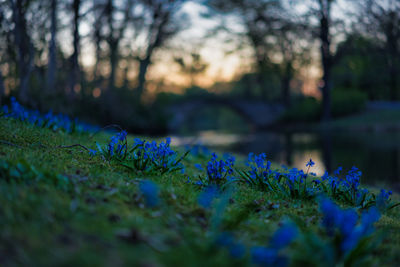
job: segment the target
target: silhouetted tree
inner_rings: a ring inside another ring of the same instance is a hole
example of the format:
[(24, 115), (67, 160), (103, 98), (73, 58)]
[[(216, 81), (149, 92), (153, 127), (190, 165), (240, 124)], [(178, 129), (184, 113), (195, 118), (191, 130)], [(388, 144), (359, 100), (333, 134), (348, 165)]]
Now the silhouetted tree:
[(56, 59), (57, 54), (56, 56), (57, 51), (56, 50), (57, 22), (57, 0), (51, 0), (50, 11), (50, 18), (51, 22), (50, 33), (49, 51), (48, 55), (47, 76), (47, 90), (49, 93), (55, 91), (55, 84), (57, 64)]
[(28, 97), (29, 81), (33, 68), (34, 52), (34, 47), (31, 40), (27, 30), (27, 25), (26, 14), (30, 4), (32, 2), (28, 0), (8, 0), (9, 5), (10, 3), (12, 14), (12, 19), (14, 26), (13, 32), (14, 38), (14, 43), (16, 47), (17, 53), (17, 61), (19, 77), (19, 97), (21, 102), (28, 102)]
[(1, 106), (3, 95), (4, 97), (5, 91), (4, 80), (3, 75), (1, 69), (0, 70), (0, 104)]
[[(284, 8), (283, 1), (259, 0), (211, 0), (207, 2), (214, 9), (225, 14), (233, 14), (240, 18), (241, 22), (244, 27), (244, 34), (253, 50), (257, 76), (256, 79), (258, 86), (261, 90), (262, 96), (266, 100), (268, 91), (265, 85), (266, 73), (273, 71), (280, 77), (281, 94), (282, 102), (289, 106), (290, 100), (290, 83), (294, 76), (296, 70), (295, 65), (301, 65), (295, 62), (300, 63), (299, 59), (307, 54), (304, 48), (301, 44), (300, 40), (305, 38), (305, 24), (294, 15)], [(250, 98), (253, 94), (248, 88), (246, 95)], [(227, 29), (231, 34), (235, 31), (231, 29)], [(243, 33), (239, 32), (240, 39)], [(276, 59), (278, 55), (281, 59)]]
[(332, 62), (331, 41), (331, 22), (332, 24), (331, 14), (332, 4), (335, 0), (318, 0), (318, 7), (316, 10), (316, 14), (319, 20), (319, 34), (321, 57), (322, 66), (323, 74), (322, 79), (323, 83), (321, 88), (322, 92), (322, 121), (329, 121), (331, 117), (331, 91), (332, 85), (331, 76), (331, 72), (333, 61)]
[(360, 9), (358, 25), (362, 27), (362, 31), (368, 35), (376, 38), (378, 44), (381, 44), (382, 52), (386, 57), (387, 71), (389, 79), (389, 85), (388, 83), (390, 98), (392, 100), (398, 100), (400, 97), (399, 92), (400, 78), (400, 1), (396, 0), (365, 0), (358, 3), (358, 11)]
[(181, 56), (175, 56), (174, 60), (180, 67), (182, 73), (187, 74), (190, 78), (190, 87), (192, 87), (196, 85), (196, 77), (200, 74), (205, 72), (209, 65), (208, 63), (204, 62), (201, 56), (198, 52), (195, 51), (190, 53), (191, 54), (187, 57)]
[(139, 2), (144, 6), (145, 12), (145, 22), (143, 30), (146, 35), (146, 43), (142, 48), (137, 58), (139, 62), (138, 81), (136, 92), (139, 99), (140, 99), (145, 89), (146, 75), (149, 67), (152, 63), (152, 58), (155, 51), (164, 46), (166, 42), (179, 32), (188, 22), (177, 21), (175, 17), (186, 0), (140, 0)]
[(70, 74), (69, 89), (70, 97), (73, 98), (75, 93), (75, 88), (79, 85), (80, 81), (80, 68), (78, 59), (80, 54), (80, 38), (79, 29), (81, 17), (80, 12), (81, 6), (82, 4), (82, 0), (73, 0), (71, 8), (73, 15), (73, 20), (72, 18), (73, 24), (72, 23), (73, 31), (73, 52), (70, 58), (70, 63), (71, 67)]

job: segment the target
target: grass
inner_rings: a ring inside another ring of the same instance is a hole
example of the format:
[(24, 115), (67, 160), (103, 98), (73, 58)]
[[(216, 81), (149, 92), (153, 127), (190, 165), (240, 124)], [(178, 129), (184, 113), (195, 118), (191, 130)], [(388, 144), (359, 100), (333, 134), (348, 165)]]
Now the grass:
[[(95, 142), (106, 143), (111, 135), (102, 132), (94, 136), (87, 134), (68, 134), (40, 128), (10, 119), (0, 118), (0, 158), (11, 162), (24, 161), (42, 173), (65, 175), (73, 186), (66, 190), (49, 183), (12, 183), (0, 178), (0, 266), (126, 266), (217, 266), (248, 265), (248, 259), (232, 259), (226, 250), (215, 247), (213, 238), (214, 232), (229, 231), (241, 242), (247, 246), (262, 246), (267, 244), (268, 240), (284, 218), (288, 217), (297, 222), (304, 231), (317, 231), (321, 216), (316, 202), (276, 198), (272, 195), (253, 190), (246, 186), (238, 185), (231, 194), (224, 213), (218, 210), (218, 204), (211, 210), (201, 208), (196, 201), (201, 191), (186, 183), (188, 175), (193, 178), (199, 171), (192, 166), (197, 162), (205, 163), (207, 159), (190, 156), (184, 160), (186, 174), (168, 174), (160, 176), (143, 175), (104, 161), (99, 157), (91, 157), (82, 146), (62, 147), (77, 144), (95, 149)], [(380, 266), (392, 266), (400, 261), (400, 212), (398, 208), (388, 214), (384, 214), (376, 226), (384, 233), (382, 245), (375, 251), (374, 257)], [(152, 180), (160, 186), (161, 206), (152, 209), (146, 208), (138, 188), (139, 182), (144, 179)]]

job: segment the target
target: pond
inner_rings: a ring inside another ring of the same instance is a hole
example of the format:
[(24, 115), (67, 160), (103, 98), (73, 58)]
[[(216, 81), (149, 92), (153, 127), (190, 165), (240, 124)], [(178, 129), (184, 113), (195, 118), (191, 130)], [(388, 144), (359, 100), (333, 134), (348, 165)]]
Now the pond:
[(298, 168), (305, 169), (305, 163), (311, 158), (317, 163), (313, 170), (320, 176), (327, 170), (331, 172), (341, 165), (346, 172), (354, 165), (363, 172), (362, 183), (374, 186), (382, 186), (400, 192), (400, 132), (294, 132), (258, 132), (250, 134), (231, 134), (215, 131), (201, 131), (194, 135), (182, 136), (172, 138), (176, 145), (199, 143), (211, 148), (217, 148), (224, 151), (246, 155), (250, 152), (267, 154), (268, 159), (278, 163)]

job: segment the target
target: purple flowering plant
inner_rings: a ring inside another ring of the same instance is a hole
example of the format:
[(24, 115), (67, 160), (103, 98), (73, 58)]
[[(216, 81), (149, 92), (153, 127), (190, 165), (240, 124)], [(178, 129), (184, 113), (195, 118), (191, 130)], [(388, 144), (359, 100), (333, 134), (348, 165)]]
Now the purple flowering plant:
[(305, 166), (309, 168), (305, 174), (303, 170), (294, 169), (283, 168), (282, 170), (271, 170), (271, 162), (267, 160), (266, 156), (264, 153), (257, 155), (250, 153), (246, 165), (250, 168), (247, 170), (236, 170), (239, 175), (238, 181), (248, 185), (261, 191), (270, 192), (274, 193), (282, 197), (308, 199), (315, 197), (320, 190), (316, 184), (307, 183), (310, 168), (316, 164), (310, 159)]
[(9, 107), (5, 105), (1, 108), (0, 116), (11, 118), (32, 124), (33, 125), (43, 128), (47, 128), (56, 131), (62, 131), (72, 133), (95, 132), (99, 130), (99, 127), (93, 126), (86, 123), (82, 122), (77, 119), (73, 119), (63, 114), (54, 114), (51, 110), (46, 113), (42, 113), (37, 110), (28, 109), (22, 105), (17, 101), (15, 97), (11, 97), (11, 103)]
[(133, 171), (139, 171), (148, 173), (155, 172), (163, 174), (179, 171), (184, 172), (184, 167), (181, 162), (189, 152), (187, 151), (183, 156), (179, 157), (177, 152), (170, 148), (171, 138), (166, 138), (165, 142), (161, 142), (158, 144), (154, 141), (150, 142), (137, 138), (134, 139), (134, 143), (130, 149), (128, 149), (127, 131), (122, 131), (111, 137), (109, 143), (103, 147), (96, 143), (98, 151), (89, 148), (89, 155), (94, 156), (99, 154), (106, 160), (116, 160), (121, 165)]
[(377, 195), (367, 189), (360, 186), (362, 172), (353, 166), (344, 177), (339, 176), (342, 170), (341, 166), (330, 175), (327, 171), (321, 178), (321, 180), (314, 180), (321, 190), (323, 192), (333, 199), (341, 201), (355, 207), (359, 207), (363, 209), (367, 209), (373, 206), (377, 206), (381, 211), (388, 210), (400, 205), (400, 203), (393, 203), (390, 197), (392, 193), (383, 189), (381, 191), (379, 195)]
[[(193, 183), (200, 186), (209, 186), (214, 185), (220, 187), (222, 187), (231, 182), (234, 181), (233, 175), (234, 171), (233, 167), (235, 162), (235, 157), (227, 154), (226, 159), (218, 159), (217, 153), (212, 153), (211, 161), (208, 161), (205, 172), (206, 172), (206, 175), (199, 175), (199, 181)], [(196, 168), (200, 170), (201, 165), (196, 165)]]

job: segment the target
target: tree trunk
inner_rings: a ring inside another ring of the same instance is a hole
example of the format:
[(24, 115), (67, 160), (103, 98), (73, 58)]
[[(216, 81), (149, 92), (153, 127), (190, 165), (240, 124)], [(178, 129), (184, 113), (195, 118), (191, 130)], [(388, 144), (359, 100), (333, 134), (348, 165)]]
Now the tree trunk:
[[(398, 99), (398, 78), (399, 72), (398, 74), (397, 68), (395, 62), (392, 62), (392, 64), (390, 67), (390, 100), (393, 101), (397, 101)], [(392, 60), (395, 61), (395, 59)]]
[(136, 90), (136, 92), (139, 98), (140, 99), (143, 93), (144, 92), (146, 79), (146, 75), (148, 68), (151, 63), (150, 57), (148, 54), (148, 56), (141, 60), (140, 61), (138, 79), (138, 84)]
[[(327, 10), (325, 14), (323, 14), (320, 20), (320, 32), (321, 50), (321, 54), (323, 71), (323, 75), (322, 80), (323, 80), (322, 91), (322, 120), (326, 122), (330, 120), (331, 116), (331, 76), (332, 58), (330, 50), (330, 36), (329, 29), (330, 31), (329, 18), (329, 11), (330, 9), (329, 6), (325, 9)], [(326, 4), (329, 5), (329, 0)]]
[(285, 66), (284, 73), (281, 82), (282, 96), (282, 100), (285, 106), (286, 107), (290, 106), (290, 82), (292, 78), (292, 64), (290, 63), (286, 63)]
[(79, 59), (80, 49), (80, 39), (79, 30), (80, 10), (81, 0), (74, 0), (72, 5), (73, 13), (73, 53), (70, 60), (71, 62), (70, 85), (70, 100), (74, 99), (75, 95), (75, 89), (78, 84), (80, 84), (80, 68), (78, 60)]
[(57, 69), (56, 62), (56, 45), (57, 23), (57, 0), (51, 0), (51, 37), (49, 45), (49, 56), (47, 72), (47, 91), (48, 93), (53, 92), (55, 92), (55, 83), (56, 67)]
[(19, 100), (23, 103), (27, 103), (29, 94), (29, 85), (30, 75), (32, 71), (33, 64), (34, 50), (33, 46), (26, 30), (25, 5), (24, 1), (20, 0), (15, 1), (17, 2), (11, 1), (12, 11), (12, 18), (14, 23), (14, 27), (13, 31), (15, 39), (15, 45), (17, 48), (17, 61), (19, 81)]
[(112, 40), (109, 45), (110, 49), (110, 72), (108, 89), (111, 91), (115, 88), (115, 81), (116, 71), (118, 60), (118, 41), (116, 40)]
[(3, 97), (5, 94), (5, 89), (3, 76), (0, 68), (0, 106), (2, 105), (2, 101)]

